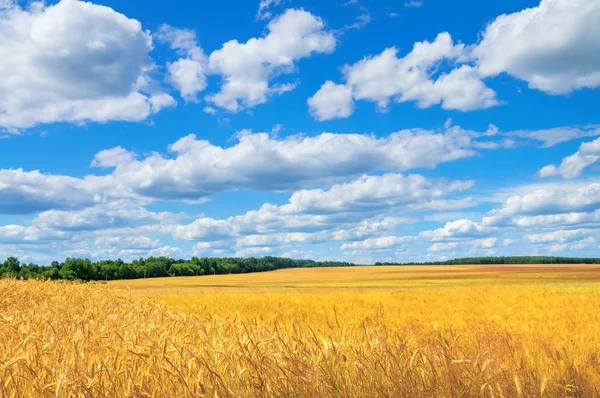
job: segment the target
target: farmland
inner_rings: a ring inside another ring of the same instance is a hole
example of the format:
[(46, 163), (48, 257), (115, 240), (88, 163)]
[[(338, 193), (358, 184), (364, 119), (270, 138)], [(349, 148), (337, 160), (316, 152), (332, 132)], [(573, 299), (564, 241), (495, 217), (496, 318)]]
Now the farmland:
[(269, 273), (144, 279), (85, 284), (9, 280), (0, 280), (0, 396), (326, 396), (600, 396), (600, 265), (496, 266), (410, 267), (366, 267), (278, 270)]

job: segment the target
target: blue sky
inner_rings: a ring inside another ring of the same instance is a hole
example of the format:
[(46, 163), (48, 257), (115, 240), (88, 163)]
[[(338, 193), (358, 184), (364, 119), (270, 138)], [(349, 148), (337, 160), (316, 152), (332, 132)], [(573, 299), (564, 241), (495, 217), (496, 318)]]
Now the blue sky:
[(150, 255), (191, 256), (280, 256), (372, 263), (378, 261), (426, 261), (478, 255), (556, 255), (597, 256), (600, 237), (600, 123), (598, 119), (600, 75), (600, 0), (561, 0), (489, 2), (425, 0), (329, 1), (276, 0), (207, 2), (109, 1), (0, 2), (0, 258), (15, 255), (23, 260), (44, 263), (70, 256), (131, 259)]

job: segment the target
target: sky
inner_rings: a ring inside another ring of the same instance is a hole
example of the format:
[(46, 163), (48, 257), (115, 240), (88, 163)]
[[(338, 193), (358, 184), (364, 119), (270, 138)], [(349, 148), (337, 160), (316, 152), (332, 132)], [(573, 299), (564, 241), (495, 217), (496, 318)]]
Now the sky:
[(130, 260), (148, 256), (193, 257), (252, 257), (273, 256), (350, 261), (355, 263), (433, 261), (458, 257), (508, 255), (598, 256), (600, 242), (600, 0), (509, 0), (498, 2), (467, 0), (287, 0), (167, 2), (154, 0), (35, 1), (0, 0), (0, 259), (10, 256), (43, 264), (69, 257)]

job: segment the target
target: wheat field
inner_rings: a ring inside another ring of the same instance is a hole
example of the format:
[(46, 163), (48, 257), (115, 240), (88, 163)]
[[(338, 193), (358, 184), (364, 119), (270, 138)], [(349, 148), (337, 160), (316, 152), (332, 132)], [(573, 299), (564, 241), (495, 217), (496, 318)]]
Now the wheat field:
[(600, 268), (592, 266), (514, 267), (370, 267), (285, 270), (262, 274), (152, 279), (95, 284), (9, 280), (0, 280), (0, 396), (5, 397), (461, 397), (468, 396), (501, 397), (600, 397)]

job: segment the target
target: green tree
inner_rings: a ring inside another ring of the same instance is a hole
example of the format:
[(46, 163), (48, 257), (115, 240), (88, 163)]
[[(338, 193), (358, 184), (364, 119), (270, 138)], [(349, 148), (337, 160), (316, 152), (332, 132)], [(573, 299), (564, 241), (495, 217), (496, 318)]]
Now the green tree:
[(19, 260), (15, 257), (8, 257), (3, 264), (3, 268), (7, 269), (10, 272), (16, 274), (21, 270), (21, 266)]

